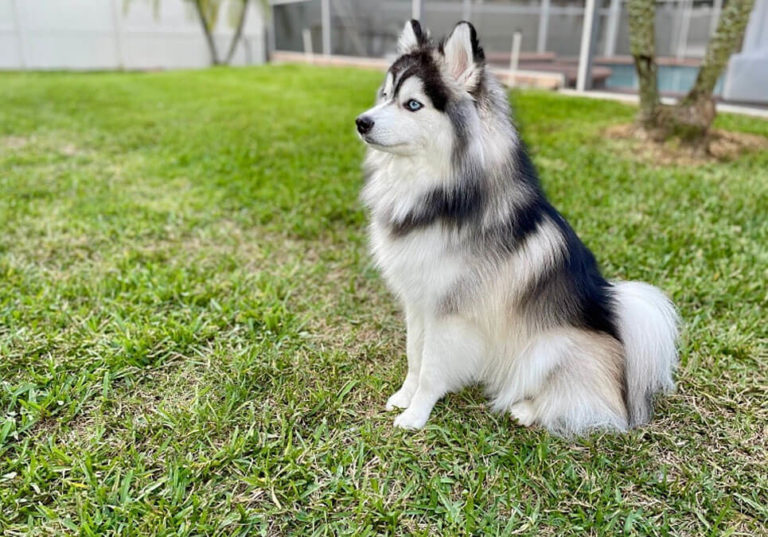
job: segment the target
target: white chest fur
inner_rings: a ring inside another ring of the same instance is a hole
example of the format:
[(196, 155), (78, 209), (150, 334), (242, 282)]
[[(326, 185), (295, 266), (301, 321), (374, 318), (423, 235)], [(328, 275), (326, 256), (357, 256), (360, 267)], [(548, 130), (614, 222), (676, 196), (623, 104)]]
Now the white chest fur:
[(463, 261), (460, 251), (451, 245), (450, 234), (444, 231), (439, 224), (413, 231), (402, 237), (393, 237), (385, 226), (375, 221), (370, 226), (371, 247), (374, 258), (390, 288), (395, 293), (409, 304), (420, 305), (426, 308), (432, 307), (448, 294), (461, 278), (463, 268), (467, 266)]
[(426, 193), (444, 183), (450, 171), (437, 163), (449, 161), (449, 158), (428, 159), (420, 157), (403, 158), (374, 151), (368, 153), (366, 165), (371, 172), (361, 198), (371, 211), (370, 240), (373, 256), (390, 288), (402, 299), (412, 305), (433, 306), (461, 279), (461, 269), (465, 266), (462, 250), (457, 247), (455, 234), (446, 230), (438, 223), (415, 229), (402, 236), (393, 235), (389, 227), (390, 222), (406, 220), (409, 214), (420, 211)]

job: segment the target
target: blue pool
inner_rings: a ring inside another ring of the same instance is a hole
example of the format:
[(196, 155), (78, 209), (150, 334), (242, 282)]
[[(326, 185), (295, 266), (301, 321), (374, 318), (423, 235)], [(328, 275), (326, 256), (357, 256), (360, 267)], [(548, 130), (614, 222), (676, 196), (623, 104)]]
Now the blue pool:
[[(680, 65), (659, 65), (658, 70), (658, 84), (660, 92), (685, 93), (693, 86), (699, 67)], [(599, 65), (609, 67), (612, 71), (611, 75), (605, 81), (605, 88), (622, 89), (637, 89), (637, 77), (633, 64), (608, 64), (600, 63)], [(719, 95), (722, 90), (723, 81), (721, 77), (716, 84), (714, 94)]]

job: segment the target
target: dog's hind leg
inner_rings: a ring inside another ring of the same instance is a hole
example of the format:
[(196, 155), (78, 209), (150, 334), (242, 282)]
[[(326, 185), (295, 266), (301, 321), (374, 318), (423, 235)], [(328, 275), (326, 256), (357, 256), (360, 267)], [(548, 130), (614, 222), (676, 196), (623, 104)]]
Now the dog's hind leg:
[(418, 381), (421, 364), (424, 345), (424, 316), (422, 312), (413, 307), (406, 306), (407, 344), (406, 342), (408, 370), (406, 377), (400, 389), (389, 398), (386, 404), (386, 410), (389, 411), (395, 408), (408, 408), (412, 398), (418, 386)]
[(623, 349), (619, 342), (608, 335), (578, 330), (571, 330), (561, 340), (569, 343), (559, 349), (563, 354), (557, 367), (553, 368), (536, 395), (512, 405), (509, 411), (524, 425), (539, 423), (554, 433), (566, 435), (580, 434), (594, 428), (606, 428), (623, 431), (627, 426), (627, 410), (624, 398)]
[(438, 319), (426, 319), (425, 326), (424, 345), (418, 379), (418, 385), (407, 409), (396, 418), (394, 425), (401, 428), (418, 429), (424, 426), (436, 402), (447, 393), (461, 389), (475, 378), (484, 348), (482, 335), (472, 325), (457, 317), (446, 317)]

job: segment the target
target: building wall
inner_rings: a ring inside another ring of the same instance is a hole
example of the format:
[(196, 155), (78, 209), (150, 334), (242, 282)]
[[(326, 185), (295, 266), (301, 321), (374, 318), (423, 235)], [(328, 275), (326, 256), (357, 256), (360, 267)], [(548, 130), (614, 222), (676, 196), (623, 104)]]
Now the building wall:
[[(0, 69), (71, 69), (75, 70), (200, 68), (210, 65), (210, 57), (200, 25), (190, 4), (182, 0), (160, 0), (156, 13), (150, 0), (6, 0), (0, 0)], [(265, 56), (263, 18), (257, 2), (251, 2), (243, 34), (232, 63), (238, 65), (263, 63)], [(233, 30), (227, 18), (228, 5), (224, 4), (214, 33), (220, 58), (226, 54)]]

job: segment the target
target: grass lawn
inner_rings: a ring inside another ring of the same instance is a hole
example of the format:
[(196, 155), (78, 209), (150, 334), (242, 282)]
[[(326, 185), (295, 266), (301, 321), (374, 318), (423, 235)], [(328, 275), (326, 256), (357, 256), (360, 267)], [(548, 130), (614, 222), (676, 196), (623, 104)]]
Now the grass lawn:
[[(622, 436), (600, 434), (569, 442), (490, 413), (478, 388), (453, 395), (437, 405), (425, 431), (395, 431), (383, 404), (405, 375), (404, 326), (366, 252), (365, 219), (358, 202), (363, 149), (353, 133), (353, 118), (371, 104), (380, 73), (285, 66), (250, 69), (146, 74), (5, 74), (0, 77), (0, 531), (4, 535), (370, 535), (388, 533), (427, 535), (768, 535), (767, 404), (768, 153), (748, 153), (737, 160), (692, 167), (661, 166), (638, 159), (627, 144), (600, 136), (610, 126), (631, 120), (634, 110), (625, 105), (532, 92), (513, 95), (522, 129), (551, 198), (595, 251), (608, 277), (648, 280), (671, 293), (685, 320), (678, 393), (661, 401), (653, 424)], [(717, 127), (768, 135), (767, 122), (724, 115)]]

